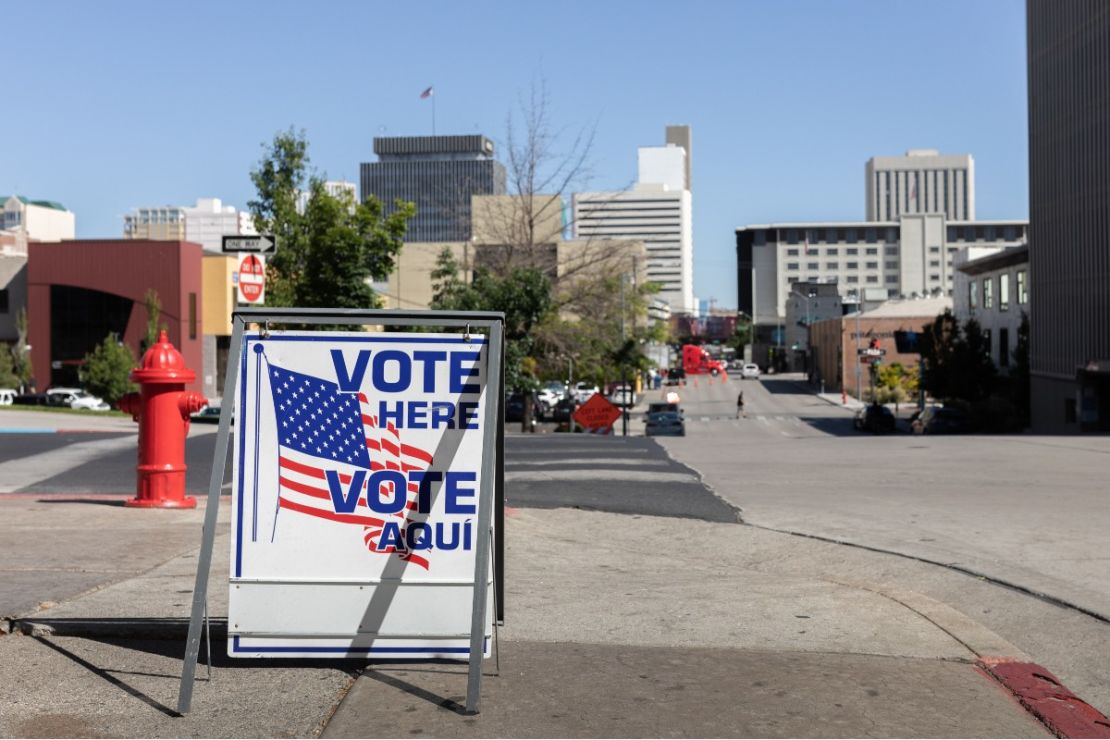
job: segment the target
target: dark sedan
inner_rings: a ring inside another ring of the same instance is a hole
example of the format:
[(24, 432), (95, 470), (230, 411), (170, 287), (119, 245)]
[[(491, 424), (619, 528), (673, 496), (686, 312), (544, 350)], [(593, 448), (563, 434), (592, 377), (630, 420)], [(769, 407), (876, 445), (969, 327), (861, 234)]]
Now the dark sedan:
[(673, 411), (661, 411), (648, 414), (645, 429), (646, 436), (685, 436), (684, 422), (680, 413)]
[(862, 431), (869, 431), (875, 434), (893, 432), (896, 424), (894, 414), (886, 407), (879, 404), (871, 404), (857, 411), (855, 419), (855, 427)]

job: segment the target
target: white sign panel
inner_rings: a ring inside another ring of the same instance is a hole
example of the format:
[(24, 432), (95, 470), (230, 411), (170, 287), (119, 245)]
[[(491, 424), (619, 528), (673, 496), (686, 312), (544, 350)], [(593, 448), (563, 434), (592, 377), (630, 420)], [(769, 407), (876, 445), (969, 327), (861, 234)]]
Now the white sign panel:
[[(235, 657), (347, 657), (468, 659), (478, 535), (477, 526), (483, 455), (495, 452), (483, 449), (487, 350), (485, 336), (421, 333), (273, 332), (264, 339), (257, 333), (244, 335), (234, 409), (235, 428), (228, 654)], [(486, 611), (484, 653), (488, 654), (494, 608), (489, 587)]]

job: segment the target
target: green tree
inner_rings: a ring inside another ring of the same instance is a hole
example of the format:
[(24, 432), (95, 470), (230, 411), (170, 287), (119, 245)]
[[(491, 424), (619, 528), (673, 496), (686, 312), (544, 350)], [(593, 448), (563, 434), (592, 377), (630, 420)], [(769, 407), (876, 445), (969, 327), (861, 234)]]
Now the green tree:
[(14, 348), (4, 344), (0, 344), (0, 388), (16, 388), (20, 383), (20, 379), (18, 375), (15, 371), (13, 360)]
[(118, 336), (113, 333), (107, 336), (94, 350), (87, 355), (80, 371), (80, 379), (83, 386), (88, 392), (103, 399), (107, 404), (116, 405), (122, 396), (137, 389), (136, 385), (129, 380), (128, 375), (136, 365), (136, 360), (130, 348), (119, 340)]
[(1010, 370), (1010, 376), (1012, 383), (1012, 396), (1014, 405), (1018, 418), (1018, 423), (1023, 428), (1028, 426), (1030, 422), (1030, 328), (1028, 315), (1023, 312), (1017, 333), (1016, 344), (1012, 354), (1013, 364)]
[[(275, 235), (279, 245), (267, 263), (267, 304), (273, 306), (369, 308), (378, 306), (378, 300), (369, 284), (370, 279), (383, 280), (393, 271), (395, 259), (402, 247), (408, 221), (416, 213), (413, 204), (397, 201), (394, 212), (386, 216), (381, 202), (372, 196), (359, 204), (347, 193), (335, 197), (326, 191), (323, 177), (308, 173), (308, 145), (304, 132), (290, 129), (276, 135), (250, 176), (258, 194), (248, 203), (258, 232)], [(297, 209), (298, 194), (309, 193), (303, 213)]]
[(10, 350), (14, 374), (18, 377), (17, 384), (21, 387), (31, 385), (33, 377), (33, 368), (28, 346), (29, 333), (26, 307), (21, 307), (16, 316), (17, 340)]
[(534, 389), (538, 382), (534, 372), (534, 330), (552, 315), (553, 307), (550, 282), (542, 271), (532, 268), (512, 268), (506, 276), (495, 275), (484, 269), (476, 270), (472, 281), (469, 285), (459, 277), (459, 265), (447, 248), (438, 255), (433, 277), (433, 297), (431, 305), (432, 309), (463, 311), (499, 311), (505, 313), (505, 364), (507, 389), (522, 391)]
[(148, 348), (157, 343), (160, 331), (169, 328), (160, 322), (161, 310), (161, 302), (157, 291), (151, 288), (144, 294), (144, 302), (147, 315), (147, 319), (144, 338), (141, 349), (145, 352)]
[(919, 337), (919, 349), (924, 365), (925, 373), (922, 381), (927, 392), (934, 398), (944, 399), (953, 397), (954, 378), (956, 359), (956, 344), (959, 339), (959, 324), (951, 310), (947, 310), (942, 314), (936, 317), (933, 322), (924, 326)]

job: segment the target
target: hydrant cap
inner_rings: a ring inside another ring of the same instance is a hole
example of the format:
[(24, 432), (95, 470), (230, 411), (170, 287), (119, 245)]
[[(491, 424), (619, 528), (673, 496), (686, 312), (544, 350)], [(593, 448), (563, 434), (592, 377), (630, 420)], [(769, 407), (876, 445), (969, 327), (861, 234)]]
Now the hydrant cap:
[(169, 341), (166, 331), (162, 330), (159, 335), (158, 341), (147, 350), (142, 359), (140, 367), (133, 370), (130, 375), (130, 380), (141, 383), (192, 383), (195, 379), (195, 373), (186, 367), (183, 356)]

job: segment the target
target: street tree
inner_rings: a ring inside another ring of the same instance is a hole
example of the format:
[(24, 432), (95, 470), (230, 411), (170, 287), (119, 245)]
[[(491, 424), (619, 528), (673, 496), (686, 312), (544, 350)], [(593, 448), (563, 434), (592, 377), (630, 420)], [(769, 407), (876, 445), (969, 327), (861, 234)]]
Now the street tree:
[(6, 344), (0, 344), (0, 388), (17, 388), (20, 384), (20, 379), (14, 368), (13, 355), (14, 348)]
[(99, 397), (111, 405), (116, 405), (122, 396), (135, 390), (137, 386), (127, 377), (136, 365), (136, 359), (130, 348), (120, 340), (115, 333), (110, 334), (86, 356), (79, 373), (82, 386), (91, 394)]
[[(393, 212), (386, 217), (381, 202), (372, 196), (360, 204), (348, 193), (333, 195), (326, 191), (323, 176), (309, 172), (308, 142), (303, 131), (290, 130), (276, 134), (251, 174), (257, 193), (249, 205), (257, 231), (276, 236), (277, 249), (267, 262), (267, 304), (277, 306), (360, 308), (378, 307), (379, 301), (369, 284), (369, 280), (383, 280), (392, 272), (409, 221), (415, 212), (414, 204), (398, 201)], [(298, 195), (308, 193), (303, 212), (298, 207)]]

